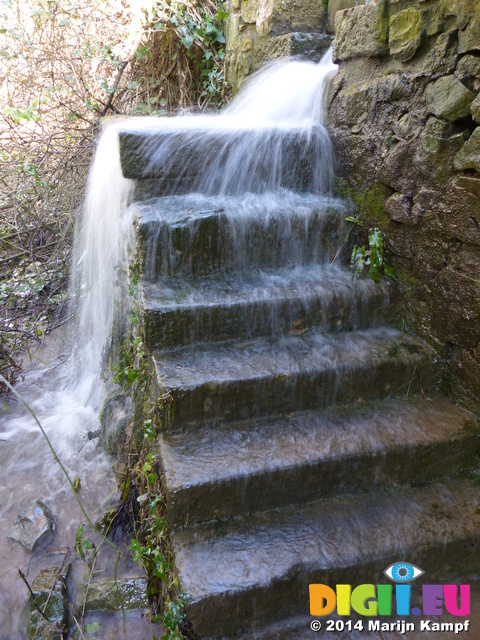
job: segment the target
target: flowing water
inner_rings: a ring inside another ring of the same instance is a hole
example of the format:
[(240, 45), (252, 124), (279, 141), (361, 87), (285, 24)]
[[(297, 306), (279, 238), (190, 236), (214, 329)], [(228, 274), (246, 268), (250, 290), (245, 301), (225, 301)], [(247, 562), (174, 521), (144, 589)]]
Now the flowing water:
[[(209, 210), (218, 206), (209, 199), (227, 194), (243, 207), (245, 220), (253, 215), (263, 217), (262, 225), (272, 219), (281, 237), (292, 231), (292, 223), (282, 211), (292, 195), (286, 187), (309, 166), (309, 176), (303, 191), (327, 193), (333, 176), (332, 148), (323, 122), (325, 86), (335, 69), (328, 54), (321, 63), (288, 62), (272, 65), (250, 82), (243, 93), (219, 116), (137, 119), (111, 124), (101, 136), (90, 173), (84, 209), (77, 232), (71, 289), (78, 303), (78, 325), (52, 345), (56, 355), (40, 354), (43, 363), (32, 365), (17, 388), (40, 419), (57, 452), (72, 477), (79, 475), (82, 487), (80, 496), (88, 511), (95, 517), (98, 507), (115, 491), (110, 462), (91, 441), (86, 444), (82, 436), (98, 428), (98, 416), (106, 385), (103, 379), (114, 315), (126, 317), (123, 309), (125, 273), (134, 245), (132, 221), (137, 209), (128, 206), (135, 182), (122, 176), (118, 143), (119, 131), (140, 136), (148, 151), (145, 173), (155, 178), (152, 188), (175, 191), (186, 175), (197, 194), (194, 198), (195, 209), (200, 199)], [(17, 567), (28, 573), (30, 554), (6, 536), (19, 510), (34, 498), (43, 499), (56, 516), (57, 526), (51, 549), (72, 548), (77, 526), (83, 518), (35, 423), (18, 401), (12, 399), (1, 407), (0, 446), (0, 556), (2, 560), (0, 583), (0, 639), (24, 638), (22, 615), (27, 598), (26, 588), (18, 578)], [(308, 228), (309, 195), (297, 199), (297, 214), (301, 222), (291, 236), (298, 255), (291, 258), (295, 261), (306, 251), (318, 251), (323, 245), (315, 244)], [(228, 197), (221, 202), (228, 224), (236, 226), (234, 249), (240, 262), (246, 245), (245, 227), (232, 219)], [(156, 262), (156, 236), (151, 241), (151, 250), (147, 258), (147, 276), (153, 277), (164, 268)], [(273, 283), (251, 283), (257, 292)], [(264, 194), (254, 203), (248, 193)], [(161, 131), (164, 135), (159, 145), (155, 133)], [(188, 210), (189, 196), (183, 202), (183, 212)], [(201, 139), (201, 159), (195, 154)], [(339, 203), (332, 201), (332, 208), (340, 209)], [(167, 208), (175, 206), (175, 195)]]

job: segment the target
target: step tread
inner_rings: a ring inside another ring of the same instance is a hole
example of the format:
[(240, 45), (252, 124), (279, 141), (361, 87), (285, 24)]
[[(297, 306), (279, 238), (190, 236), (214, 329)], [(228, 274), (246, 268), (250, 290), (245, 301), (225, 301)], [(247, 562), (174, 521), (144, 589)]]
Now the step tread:
[(372, 409), (353, 407), (348, 411), (301, 412), (285, 417), (219, 425), (216, 429), (206, 426), (193, 431), (161, 434), (160, 446), (167, 490), (171, 494), (190, 487), (244, 477), (248, 475), (272, 473), (287, 468), (318, 464), (324, 461), (340, 460), (378, 455), (389, 449), (398, 450), (458, 441), (478, 434), (478, 422), (471, 414), (460, 409), (444, 396), (435, 394), (429, 402), (418, 396), (413, 401), (389, 400)]
[(363, 300), (367, 297), (376, 297), (388, 304), (388, 283), (378, 283), (366, 278), (354, 279), (350, 270), (334, 265), (313, 265), (307, 267), (278, 269), (274, 270), (251, 270), (240, 273), (222, 274), (212, 277), (169, 278), (153, 282), (143, 282), (141, 286), (142, 294), (142, 307), (147, 312), (163, 312), (172, 309), (217, 306), (237, 306), (265, 301), (289, 301), (295, 298), (303, 300), (322, 298), (326, 308), (331, 300), (335, 298), (359, 297)]
[(369, 361), (373, 367), (376, 361), (396, 360), (400, 358), (415, 363), (426, 357), (436, 359), (434, 351), (423, 341), (392, 328), (382, 327), (339, 334), (324, 334), (311, 330), (300, 336), (286, 336), (279, 339), (258, 339), (239, 342), (195, 344), (194, 350), (191, 346), (170, 351), (154, 351), (153, 359), (157, 374), (163, 388), (175, 388), (190, 389), (200, 385), (233, 382), (237, 380), (256, 380), (266, 377), (285, 377), (308, 371), (349, 369)]
[(298, 571), (304, 571), (307, 585), (314, 575), (317, 581), (336, 568), (358, 567), (383, 559), (413, 558), (420, 551), (457, 540), (467, 540), (478, 537), (480, 522), (480, 489), (467, 481), (456, 480), (446, 483), (437, 483), (421, 489), (378, 491), (366, 497), (348, 497), (254, 514), (244, 518), (236, 518), (221, 527), (207, 526), (174, 531), (172, 535), (178, 573), (182, 589), (191, 596), (194, 603), (213, 596), (231, 595), (248, 590), (268, 589), (275, 581), (284, 580)]
[(326, 211), (340, 215), (344, 215), (350, 208), (349, 204), (343, 200), (329, 195), (304, 194), (284, 189), (278, 193), (230, 195), (206, 195), (197, 193), (182, 195), (175, 195), (152, 198), (146, 201), (133, 203), (137, 218), (141, 224), (162, 223), (178, 227), (189, 226), (205, 218), (222, 215), (227, 216), (233, 224), (240, 224), (245, 220), (251, 219), (266, 224), (273, 218), (279, 217), (292, 218), (306, 218), (315, 213), (321, 214)]

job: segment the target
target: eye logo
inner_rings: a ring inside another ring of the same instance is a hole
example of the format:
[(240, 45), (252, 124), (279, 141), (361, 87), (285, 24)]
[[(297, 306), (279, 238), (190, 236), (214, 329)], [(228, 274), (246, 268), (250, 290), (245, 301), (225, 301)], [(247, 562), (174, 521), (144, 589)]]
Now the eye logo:
[(385, 569), (384, 574), (391, 580), (398, 583), (409, 583), (424, 574), (424, 571), (412, 564), (404, 562), (396, 562)]

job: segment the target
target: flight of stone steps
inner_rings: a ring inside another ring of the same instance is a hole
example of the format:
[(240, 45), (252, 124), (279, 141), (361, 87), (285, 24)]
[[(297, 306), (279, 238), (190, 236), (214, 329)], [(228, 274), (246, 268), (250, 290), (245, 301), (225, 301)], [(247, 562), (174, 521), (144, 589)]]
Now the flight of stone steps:
[[(167, 430), (158, 439), (180, 588), (192, 597), (186, 611), (198, 638), (220, 638), (240, 634), (242, 638), (309, 638), (309, 583), (384, 583), (383, 569), (399, 559), (423, 568), (427, 581), (447, 581), (480, 569), (479, 541), (480, 493), (463, 474), (474, 466), (478, 447), (478, 421), (438, 392), (443, 365), (427, 344), (387, 323), (390, 285), (361, 278), (354, 281), (341, 248), (349, 205), (330, 196), (309, 194), (311, 179), (300, 176), (303, 160), (290, 171), (291, 149), (303, 146), (290, 134), (280, 144), (286, 149), (275, 192), (261, 189), (262, 162), (250, 193), (241, 193), (242, 185), (225, 193), (218, 187), (203, 188), (197, 174), (202, 163), (201, 148), (188, 137), (188, 156), (196, 148), (192, 162), (165, 167), (151, 149), (171, 144), (172, 133), (142, 134), (130, 132), (120, 134), (124, 174), (137, 181), (135, 200), (137, 238), (145, 267), (140, 300), (146, 342), (156, 373), (152, 401), (167, 393), (173, 402)], [(217, 131), (212, 142), (206, 133), (197, 137), (209, 151), (205, 162), (212, 164), (213, 150), (227, 143)]]

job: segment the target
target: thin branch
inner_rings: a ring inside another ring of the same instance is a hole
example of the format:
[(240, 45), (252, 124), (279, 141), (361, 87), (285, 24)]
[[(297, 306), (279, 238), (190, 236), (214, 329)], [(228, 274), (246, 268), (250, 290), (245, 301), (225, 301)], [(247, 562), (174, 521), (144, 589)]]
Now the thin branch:
[(35, 596), (24, 574), (21, 570), (21, 569), (17, 567), (18, 573), (19, 573), (19, 577), (23, 580), (31, 596), (33, 603), (35, 607), (41, 615), (47, 622), (51, 622), (49, 618), (46, 615), (40, 608), (38, 604)]

